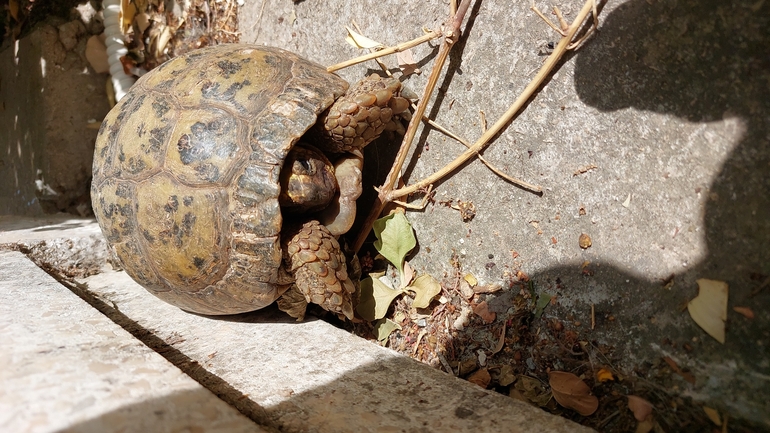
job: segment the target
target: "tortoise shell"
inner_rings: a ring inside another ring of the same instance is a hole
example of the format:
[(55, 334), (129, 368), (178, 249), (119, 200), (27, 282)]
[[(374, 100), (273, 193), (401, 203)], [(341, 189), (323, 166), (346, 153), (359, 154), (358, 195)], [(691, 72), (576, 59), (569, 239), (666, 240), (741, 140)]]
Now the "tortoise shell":
[(140, 78), (125, 97), (110, 111), (101, 126), (96, 143), (91, 191), (94, 213), (105, 236), (127, 273), (156, 296), (183, 309), (203, 314), (232, 314), (256, 310), (273, 303), (288, 287), (282, 264), (281, 237), (282, 217), (279, 205), (279, 175), (286, 155), (299, 138), (316, 122), (317, 116), (348, 90), (347, 82), (314, 63), (281, 49), (237, 44), (200, 49), (171, 60)]

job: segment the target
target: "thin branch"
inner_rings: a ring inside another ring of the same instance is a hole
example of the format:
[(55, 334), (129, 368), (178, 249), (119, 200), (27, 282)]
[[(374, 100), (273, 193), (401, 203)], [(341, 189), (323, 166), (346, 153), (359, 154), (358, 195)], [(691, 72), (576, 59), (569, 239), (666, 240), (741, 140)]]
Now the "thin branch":
[(326, 68), (328, 72), (333, 72), (356, 64), (361, 63), (387, 55), (397, 53), (421, 44), (442, 36), (441, 32), (437, 30), (432, 30), (424, 35), (407, 42), (386, 48), (339, 63)]
[(470, 4), (470, 0), (463, 0), (458, 9), (457, 13), (450, 19), (451, 23), (444, 33), (444, 39), (442, 43), (434, 66), (416, 110), (410, 122), (395, 161), (373, 204), (369, 214), (364, 222), (352, 247), (354, 254), (359, 251), (370, 231), (374, 222), (379, 216), (386, 204), (401, 196), (393, 196), (391, 192), (399, 178), (401, 169), (405, 161), (418, 128), (427, 108), (428, 103), (436, 86), (442, 70), (451, 49), (459, 37), (461, 24)]
[(432, 175), (412, 185), (392, 191), (383, 199), (388, 201), (414, 192), (440, 180), (458, 168), (485, 147), (493, 137), (497, 135), (517, 114), (550, 74), (566, 52), (571, 43), (573, 37), (594, 7), (594, 0), (587, 0), (585, 4), (552, 53), (547, 59), (537, 75), (527, 86), (524, 91), (500, 119), (476, 141), (473, 146), (464, 152), (453, 161)]

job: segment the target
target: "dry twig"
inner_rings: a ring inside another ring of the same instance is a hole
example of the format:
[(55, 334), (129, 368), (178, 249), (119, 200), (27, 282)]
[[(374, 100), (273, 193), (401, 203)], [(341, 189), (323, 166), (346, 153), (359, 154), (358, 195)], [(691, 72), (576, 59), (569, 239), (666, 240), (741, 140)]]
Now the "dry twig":
[(578, 40), (572, 41), (588, 16), (593, 12), (593, 27), (598, 24), (595, 0), (587, 0), (583, 7), (571, 25), (565, 22), (558, 8), (553, 9), (561, 24), (559, 29), (533, 6), (532, 9), (552, 27), (563, 36), (538, 73), (504, 115), (499, 119), (469, 148), (449, 164), (423, 180), (406, 187), (394, 189), (419, 124), (427, 108), (427, 103), (437, 83), (441, 71), (451, 49), (459, 37), (461, 24), (470, 4), (470, 0), (463, 0), (456, 13), (451, 16), (437, 59), (415, 113), (410, 123), (393, 166), (384, 184), (379, 188), (377, 198), (354, 243), (352, 248), (355, 253), (360, 249), (369, 233), (374, 222), (379, 216), (387, 203), (422, 189), (442, 179), (481, 151), (519, 112), (551, 73), (568, 49), (575, 48), (584, 42), (587, 36), (592, 32), (593, 28)]

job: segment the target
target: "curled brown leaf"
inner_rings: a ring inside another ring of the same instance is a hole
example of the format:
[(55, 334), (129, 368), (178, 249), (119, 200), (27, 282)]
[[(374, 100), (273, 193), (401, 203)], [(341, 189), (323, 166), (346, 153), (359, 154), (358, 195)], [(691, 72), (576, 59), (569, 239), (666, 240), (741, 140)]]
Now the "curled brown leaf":
[(577, 376), (571, 373), (558, 371), (549, 372), (549, 383), (555, 400), (561, 405), (567, 408), (572, 409), (584, 416), (588, 416), (594, 413), (598, 408), (599, 402), (596, 396), (591, 395), (591, 391), (587, 384)]

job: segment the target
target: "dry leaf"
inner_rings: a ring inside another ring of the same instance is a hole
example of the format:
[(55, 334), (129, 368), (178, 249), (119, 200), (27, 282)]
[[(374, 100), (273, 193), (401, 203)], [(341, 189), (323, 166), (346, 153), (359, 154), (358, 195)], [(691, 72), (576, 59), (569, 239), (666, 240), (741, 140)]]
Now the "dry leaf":
[(500, 372), (498, 382), (501, 386), (507, 386), (513, 383), (516, 379), (516, 375), (514, 373), (514, 368), (510, 365), (502, 365)]
[(121, 30), (122, 34), (126, 34), (132, 23), (137, 10), (134, 4), (131, 3), (130, 0), (122, 0), (121, 3), (120, 14)]
[(136, 15), (135, 20), (137, 27), (139, 31), (139, 34), (144, 34), (145, 30), (149, 27), (150, 23), (150, 19), (149, 15), (145, 13), (141, 13)]
[(10, 14), (16, 22), (20, 22), (19, 17), (19, 11), (20, 7), (19, 6), (20, 0), (10, 0), (8, 5), (8, 9)]
[(725, 340), (725, 321), (727, 317), (728, 289), (727, 282), (705, 279), (698, 279), (699, 292), (698, 296), (689, 302), (687, 307), (691, 317), (701, 328), (718, 341), (724, 345)]
[(468, 381), (482, 387), (483, 388), (487, 388), (491, 380), (491, 377), (486, 367), (478, 370), (468, 377)]
[(721, 418), (719, 412), (716, 410), (712, 408), (705, 406), (704, 405), (703, 409), (706, 414), (711, 421), (717, 426), (721, 426), (722, 424)]
[(492, 353), (493, 354), (495, 354), (501, 351), (503, 347), (505, 342), (506, 328), (506, 322), (503, 322), (503, 325), (501, 333), (497, 343)]
[(694, 376), (688, 372), (682, 371), (674, 360), (669, 357), (663, 357), (664, 361), (672, 368), (672, 370), (681, 376), (687, 381), (692, 384), (695, 384), (696, 381)]
[(398, 63), (403, 75), (405, 76), (420, 72), (418, 68), (411, 49), (409, 49), (396, 53)]
[(170, 40), (173, 35), (170, 27), (162, 24), (158, 24), (158, 33), (155, 34), (155, 38), (151, 38), (151, 49), (155, 57), (159, 57), (163, 55)]
[(385, 45), (359, 34), (350, 28), (351, 27), (345, 26), (346, 30), (348, 31), (348, 35), (346, 38), (346, 42), (353, 46), (357, 48), (368, 49), (372, 49), (382, 47)]
[(640, 422), (645, 420), (652, 414), (653, 408), (652, 404), (645, 399), (634, 395), (628, 395), (628, 407), (634, 414), (635, 419)]
[(477, 294), (483, 294), (494, 293), (502, 289), (502, 285), (498, 283), (492, 283), (494, 284), (483, 285), (479, 285), (472, 288), (473, 292)]
[(540, 407), (546, 406), (551, 399), (552, 394), (547, 391), (539, 380), (537, 379), (526, 376), (519, 376), (510, 392), (510, 396)]
[(639, 422), (635, 431), (635, 433), (647, 433), (651, 431), (655, 426), (655, 421), (651, 418), (650, 418), (643, 421)]
[(105, 73), (109, 72), (109, 66), (107, 53), (105, 44), (99, 35), (94, 35), (89, 38), (86, 45), (85, 56), (89, 63), (96, 73)]
[(404, 262), (403, 272), (401, 275), (401, 289), (406, 288), (413, 280), (415, 275), (415, 271), (408, 262)]
[(627, 209), (630, 205), (631, 198), (631, 194), (629, 194), (625, 201), (622, 204), (622, 206), (626, 207)]
[(493, 322), (496, 317), (496, 313), (488, 311), (488, 305), (486, 301), (482, 301), (482, 302), (473, 306), (473, 312), (477, 315), (481, 317), (484, 323), (488, 324)]
[(469, 299), (473, 297), (474, 293), (473, 289), (471, 287), (466, 280), (463, 279), (459, 281), (459, 288), (460, 292), (465, 299)]
[(572, 409), (584, 416), (588, 416), (594, 413), (598, 408), (599, 402), (596, 396), (591, 395), (591, 391), (587, 384), (574, 374), (566, 372), (557, 371), (549, 372), (549, 382), (554, 397), (559, 404), (567, 408)]
[(749, 319), (754, 319), (754, 315), (753, 310), (752, 311), (749, 307), (745, 307), (737, 306), (733, 308), (734, 311), (744, 316)]
[(472, 287), (476, 286), (478, 283), (478, 281), (473, 274), (468, 273), (463, 276), (463, 279)]
[(615, 380), (613, 374), (607, 369), (603, 368), (598, 371), (596, 376), (598, 381), (603, 383), (604, 382), (611, 381)]

